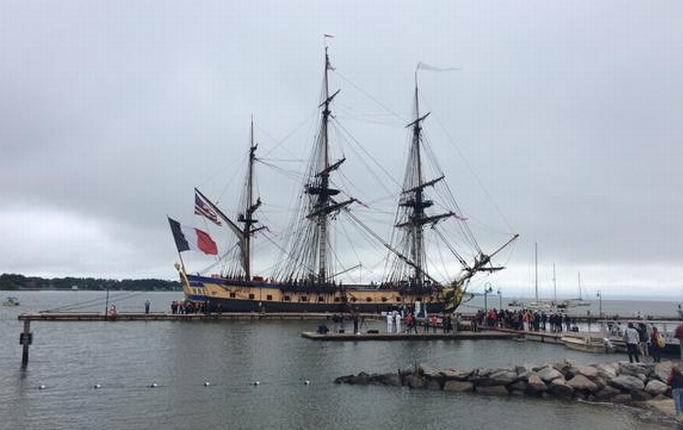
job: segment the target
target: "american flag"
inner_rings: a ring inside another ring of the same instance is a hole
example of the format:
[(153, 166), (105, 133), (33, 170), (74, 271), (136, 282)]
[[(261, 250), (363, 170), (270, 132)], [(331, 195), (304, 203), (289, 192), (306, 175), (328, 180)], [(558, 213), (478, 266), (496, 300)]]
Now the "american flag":
[(205, 217), (217, 225), (222, 225), (215, 211), (195, 192), (195, 208), (194, 213), (197, 215), (203, 216)]

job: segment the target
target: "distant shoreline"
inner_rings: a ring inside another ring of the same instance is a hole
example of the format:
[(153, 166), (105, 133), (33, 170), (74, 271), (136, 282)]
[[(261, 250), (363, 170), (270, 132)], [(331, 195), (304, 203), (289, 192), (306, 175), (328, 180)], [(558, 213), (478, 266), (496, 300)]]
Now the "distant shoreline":
[(9, 274), (5, 273), (0, 276), (0, 291), (7, 291), (118, 291), (182, 291), (182, 287), (178, 281), (173, 281), (158, 279), (126, 279), (120, 280), (85, 277), (46, 278), (31, 276), (26, 276), (18, 274)]

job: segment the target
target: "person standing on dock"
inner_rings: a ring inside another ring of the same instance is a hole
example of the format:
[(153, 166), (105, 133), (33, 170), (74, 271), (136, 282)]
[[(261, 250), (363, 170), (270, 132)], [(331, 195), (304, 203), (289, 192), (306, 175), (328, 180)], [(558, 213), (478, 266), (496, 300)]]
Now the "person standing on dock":
[(393, 316), (391, 312), (387, 312), (386, 314), (387, 326), (387, 333), (393, 333), (394, 324), (394, 320)]
[(150, 310), (151, 302), (147, 299), (144, 304), (145, 312), (145, 314), (149, 314)]
[(401, 315), (398, 311), (394, 311), (394, 327), (395, 333), (401, 333)]
[(634, 327), (633, 323), (629, 322), (624, 335), (624, 339), (627, 345), (627, 351), (629, 358), (629, 360), (632, 364), (634, 361), (639, 364), (639, 333)]
[(672, 390), (672, 397), (674, 402), (676, 413), (679, 417), (683, 414), (683, 376), (680, 371), (678, 365), (673, 365), (672, 370), (667, 382), (671, 386)]

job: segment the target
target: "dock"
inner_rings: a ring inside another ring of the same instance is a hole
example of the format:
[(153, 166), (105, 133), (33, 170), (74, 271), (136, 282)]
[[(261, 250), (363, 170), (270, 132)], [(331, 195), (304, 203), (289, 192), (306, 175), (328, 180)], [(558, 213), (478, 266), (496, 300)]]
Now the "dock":
[(329, 333), (323, 334), (315, 332), (306, 331), (301, 333), (302, 338), (319, 341), (418, 341), (443, 340), (473, 340), (496, 339), (511, 339), (519, 336), (517, 334), (497, 331), (467, 332), (445, 333), (361, 333), (357, 334), (351, 333)]

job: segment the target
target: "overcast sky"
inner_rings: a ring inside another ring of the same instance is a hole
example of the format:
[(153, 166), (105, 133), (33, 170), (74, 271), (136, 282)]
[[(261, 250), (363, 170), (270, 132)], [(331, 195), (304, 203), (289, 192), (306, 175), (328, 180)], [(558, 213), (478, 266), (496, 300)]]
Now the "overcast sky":
[[(539, 241), (540, 287), (549, 295), (551, 262), (556, 261), (560, 294), (576, 295), (576, 274), (579, 269), (589, 294), (599, 289), (610, 295), (681, 295), (683, 284), (683, 120), (683, 4), (677, 1), (359, 2), (261, 2), (89, 1), (33, 2), (0, 0), (0, 271), (52, 276), (75, 275), (175, 278), (173, 264), (177, 258), (165, 218), (167, 213), (187, 224), (205, 225), (193, 215), (192, 187), (200, 186), (234, 215), (251, 114), (256, 118), (260, 155), (290, 171), (302, 171), (314, 137), (323, 63), (323, 33), (331, 33), (332, 87), (342, 89), (334, 107), (339, 122), (397, 182), (401, 180), (407, 145), (405, 125), (411, 114), (413, 73), (418, 60), (440, 67), (459, 66), (460, 71), (420, 74), (424, 109), (433, 112), (424, 127), (450, 185), (483, 246), (491, 249), (513, 231), (522, 235), (512, 251), (502, 256), (509, 269), (485, 280), (513, 293), (533, 294), (533, 242)], [(348, 159), (344, 166), (345, 183), (365, 201), (378, 200), (371, 223), (390, 226), (395, 198), (379, 200), (397, 187), (383, 172), (375, 179), (347, 136), (335, 150)], [(285, 227), (298, 183), (264, 165), (258, 165), (259, 190), (264, 202), (262, 217), (278, 233)], [(362, 240), (355, 248), (342, 245), (339, 253), (353, 253), (373, 263), (384, 255)], [(265, 249), (255, 264), (265, 272), (273, 261)]]

